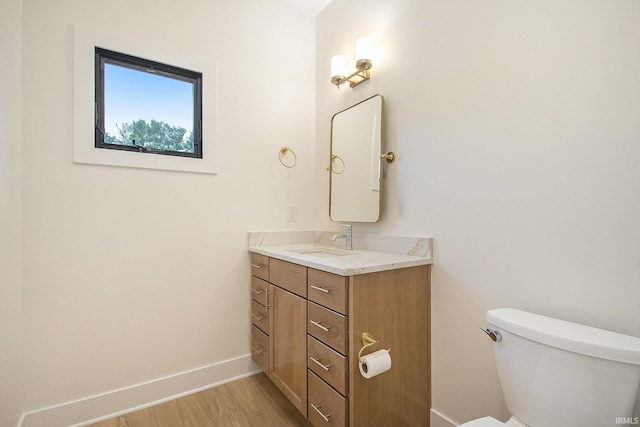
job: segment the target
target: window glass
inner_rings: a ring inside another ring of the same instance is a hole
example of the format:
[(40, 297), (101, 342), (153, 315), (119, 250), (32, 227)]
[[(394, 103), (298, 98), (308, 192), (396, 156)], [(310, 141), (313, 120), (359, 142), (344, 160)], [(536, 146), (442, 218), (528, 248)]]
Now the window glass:
[(201, 158), (201, 74), (150, 61), (96, 48), (96, 147), (123, 150)]

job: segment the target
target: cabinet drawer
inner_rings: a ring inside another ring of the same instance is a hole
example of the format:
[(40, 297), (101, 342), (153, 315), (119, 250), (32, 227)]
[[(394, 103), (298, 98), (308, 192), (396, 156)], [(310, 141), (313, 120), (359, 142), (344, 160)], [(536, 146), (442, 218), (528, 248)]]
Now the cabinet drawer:
[(260, 278), (267, 281), (269, 280), (269, 258), (264, 255), (253, 253), (251, 255), (251, 265), (252, 275)]
[(334, 274), (321, 271), (310, 268), (308, 272), (308, 299), (343, 314), (347, 314), (348, 300), (348, 278)]
[(346, 357), (330, 348), (311, 336), (308, 336), (308, 368), (329, 384), (343, 395), (347, 395), (347, 383), (348, 361)]
[(318, 305), (312, 302), (308, 302), (308, 323), (307, 327), (308, 333), (337, 351), (343, 354), (347, 354), (347, 317)]
[(266, 373), (268, 373), (268, 368), (269, 364), (268, 357), (268, 336), (263, 332), (255, 326), (252, 326), (252, 340), (251, 344), (252, 348), (252, 359), (258, 366), (261, 369)]
[(302, 297), (307, 298), (307, 268), (303, 266), (276, 259), (271, 259), (269, 265), (269, 272), (270, 282), (278, 286)]
[(266, 307), (267, 306), (267, 302), (268, 282), (260, 279), (252, 275), (251, 282), (251, 288), (252, 299), (256, 301), (262, 305)]
[(269, 333), (269, 327), (268, 310), (264, 306), (253, 300), (251, 304), (251, 319), (253, 324), (259, 328), (268, 335)]
[(315, 427), (328, 425), (333, 426), (347, 426), (347, 399), (334, 390), (317, 376), (309, 370), (308, 375), (308, 419)]

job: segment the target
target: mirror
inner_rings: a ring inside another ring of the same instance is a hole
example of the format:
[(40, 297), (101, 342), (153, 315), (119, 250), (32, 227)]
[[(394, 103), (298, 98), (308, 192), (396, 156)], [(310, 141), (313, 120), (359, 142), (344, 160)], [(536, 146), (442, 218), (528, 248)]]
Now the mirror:
[(331, 220), (337, 222), (377, 222), (380, 218), (382, 166), (380, 155), (383, 149), (383, 120), (384, 98), (380, 95), (376, 95), (337, 113), (332, 117), (331, 128), (330, 164), (328, 169), (330, 177), (329, 188), (330, 193), (329, 214)]

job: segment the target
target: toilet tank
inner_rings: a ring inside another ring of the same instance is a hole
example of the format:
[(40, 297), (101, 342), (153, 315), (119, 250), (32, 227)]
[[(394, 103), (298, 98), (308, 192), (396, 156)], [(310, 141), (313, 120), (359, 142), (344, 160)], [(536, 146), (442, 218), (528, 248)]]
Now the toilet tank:
[(500, 383), (507, 408), (514, 417), (532, 427), (585, 427), (614, 426), (631, 417), (640, 381), (640, 338), (620, 334), (509, 308), (488, 311), (486, 317), (491, 330), (499, 332), (502, 339), (493, 343), (493, 350)]

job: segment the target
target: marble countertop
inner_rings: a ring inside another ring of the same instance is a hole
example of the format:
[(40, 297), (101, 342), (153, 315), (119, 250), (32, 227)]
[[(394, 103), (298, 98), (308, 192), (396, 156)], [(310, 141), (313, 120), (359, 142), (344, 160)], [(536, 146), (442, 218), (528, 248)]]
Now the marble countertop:
[(249, 251), (289, 262), (344, 276), (349, 276), (416, 266), (432, 264), (432, 239), (430, 238), (354, 234), (354, 249), (348, 251), (344, 249), (344, 240), (340, 238), (337, 244), (331, 241), (331, 236), (336, 233), (304, 231), (306, 232), (255, 232), (249, 233)]

